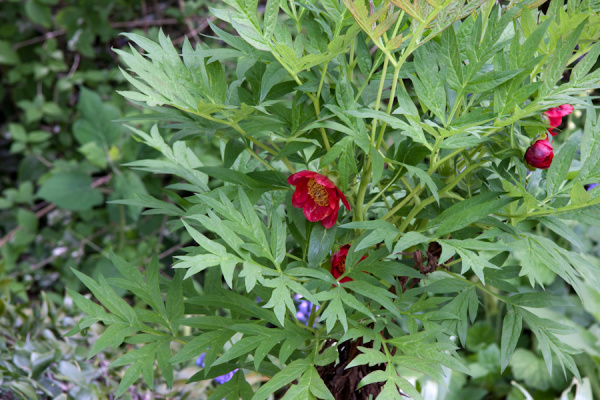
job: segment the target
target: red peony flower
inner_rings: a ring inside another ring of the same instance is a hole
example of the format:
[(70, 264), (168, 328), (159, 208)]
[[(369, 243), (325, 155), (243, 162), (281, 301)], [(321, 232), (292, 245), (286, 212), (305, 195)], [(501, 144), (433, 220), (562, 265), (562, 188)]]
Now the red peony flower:
[(553, 148), (549, 141), (544, 139), (545, 140), (538, 140), (526, 150), (525, 157), (525, 162), (531, 166), (536, 168), (545, 169), (549, 168), (552, 162), (553, 156)]
[[(330, 271), (336, 280), (345, 272), (346, 267), (345, 263), (350, 244), (345, 244), (335, 253), (333, 255), (331, 259), (331, 269)], [(339, 281), (341, 283), (352, 281), (354, 279), (346, 277)], [(360, 261), (361, 261), (367, 258), (366, 256), (363, 256)]]
[(555, 108), (551, 108), (543, 114), (548, 118), (551, 128), (547, 130), (551, 135), (555, 136), (559, 132), (555, 132), (553, 129), (559, 126), (562, 121), (562, 117), (566, 116), (572, 113), (574, 109), (570, 104), (565, 104)]
[(309, 221), (313, 222), (320, 221), (323, 226), (328, 229), (334, 226), (338, 217), (340, 198), (346, 208), (350, 211), (350, 207), (346, 198), (342, 192), (338, 189), (332, 181), (325, 176), (311, 171), (300, 171), (290, 176), (286, 181), (290, 184), (296, 186), (292, 199), (292, 203), (294, 207), (303, 209), (304, 214)]

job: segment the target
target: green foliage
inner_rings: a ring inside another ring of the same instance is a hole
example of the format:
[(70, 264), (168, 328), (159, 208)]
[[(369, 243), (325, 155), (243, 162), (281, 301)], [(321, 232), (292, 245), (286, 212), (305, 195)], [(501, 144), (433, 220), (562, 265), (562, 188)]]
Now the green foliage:
[[(212, 33), (229, 48), (185, 40), (180, 51), (162, 30), (154, 40), (137, 33), (123, 33), (131, 47), (114, 49), (127, 68), (121, 71), (133, 89), (118, 91), (142, 109), (142, 115), (125, 117), (134, 138), (153, 151), (140, 150), (113, 120), (124, 112), (83, 88), (77, 104), (78, 120), (72, 127), (80, 162), (57, 161), (32, 180), (41, 182), (5, 194), (5, 205), (38, 197), (80, 214), (84, 222), (102, 197), (91, 175), (110, 169), (115, 174), (106, 220), (143, 229), (140, 212), (160, 222), (160, 239), (167, 228), (183, 248), (165, 277), (157, 257), (147, 261), (155, 243), (128, 257), (122, 236), (111, 258), (113, 271), (72, 269), (100, 305), (71, 289), (68, 293), (85, 315), (68, 334), (73, 335), (101, 324), (106, 328), (89, 351), (89, 358), (127, 343), (128, 351), (112, 363), (113, 368), (128, 366), (115, 393), (120, 396), (141, 377), (151, 389), (158, 369), (168, 387), (174, 386), (174, 373), (202, 355), (203, 367), (188, 380), (192, 383), (230, 374), (231, 379), (211, 392), (209, 399), (266, 399), (273, 395), (288, 399), (336, 398), (353, 390), (382, 399), (423, 398), (427, 385), (448, 386), (470, 398), (517, 396), (516, 380), (532, 391), (564, 390), (572, 378), (598, 386), (598, 320), (599, 256), (586, 256), (571, 219), (598, 226), (599, 191), (583, 186), (600, 180), (599, 122), (589, 90), (599, 88), (598, 5), (589, 1), (551, 2), (542, 13), (533, 2), (515, 2), (503, 7), (492, 1), (440, 2), (376, 1), (267, 2), (260, 16), (257, 1), (225, 0), (225, 8), (213, 8)], [(524, 150), (548, 128), (542, 113), (564, 103), (586, 111), (583, 134), (562, 132), (552, 141), (557, 155), (548, 171), (528, 171), (522, 160)], [(43, 155), (45, 136), (27, 127), (38, 120), (61, 121), (61, 114), (41, 97), (20, 102), (24, 120), (11, 126), (15, 153)], [(30, 212), (17, 213), (22, 230), (9, 249), (32, 243), (38, 226)], [(314, 184), (328, 194), (324, 201), (338, 219), (330, 230), (318, 222)], [(31, 19), (42, 26), (52, 23), (45, 7), (30, 1), (24, 8)], [(349, 199), (350, 211), (329, 202), (334, 195), (321, 185), (326, 176)], [(286, 180), (293, 172), (318, 170), (324, 177), (297, 183), (294, 196)], [(170, 176), (168, 183), (150, 182), (148, 172)], [(261, 387), (252, 383), (251, 376), (269, 377)], [(300, 311), (299, 301), (308, 302), (311, 312)], [(76, 198), (65, 195), (64, 187), (75, 188)], [(123, 164), (141, 173), (124, 172)], [(7, 64), (18, 62), (6, 53)]]

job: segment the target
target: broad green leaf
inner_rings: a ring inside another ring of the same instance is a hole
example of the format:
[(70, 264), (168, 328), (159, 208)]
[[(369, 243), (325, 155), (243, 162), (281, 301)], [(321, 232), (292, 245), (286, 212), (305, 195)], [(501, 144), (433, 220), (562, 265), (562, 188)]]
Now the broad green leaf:
[[(288, 77), (288, 72), (278, 63), (272, 61), (267, 67), (263, 75), (261, 83), (261, 88), (259, 101), (262, 103), (271, 89), (285, 78)], [(275, 0), (270, 2), (275, 3)]]
[(461, 149), (469, 147), (474, 147), (490, 139), (483, 137), (479, 137), (469, 132), (462, 132), (449, 137), (444, 140), (439, 147), (447, 149)]
[(342, 325), (345, 333), (348, 329), (348, 325), (346, 316), (341, 298), (341, 289), (336, 289), (336, 296), (331, 299), (331, 300), (321, 315), (321, 320), (325, 322), (328, 334), (332, 330), (335, 324), (338, 319)]
[[(563, 221), (555, 217), (549, 216), (537, 218), (539, 221), (548, 228), (560, 236), (564, 238), (570, 242), (579, 249), (583, 249), (582, 239)], [(577, 185), (580, 182), (575, 182), (573, 187), (574, 189)], [(571, 192), (572, 202), (573, 200), (573, 188)], [(586, 190), (581, 186), (584, 191)], [(587, 192), (584, 193), (589, 195)]]
[(496, 212), (515, 200), (509, 197), (499, 197), (504, 193), (494, 192), (484, 192), (460, 202), (445, 210), (437, 217), (430, 221), (429, 227), (439, 224), (436, 233), (439, 237), (460, 229), (483, 218)]
[(576, 181), (573, 185), (570, 192), (571, 204), (574, 205), (581, 205), (585, 204), (591, 200), (591, 196), (580, 181)]
[(319, 223), (314, 223), (311, 231), (307, 256), (309, 265), (312, 267), (316, 267), (320, 265), (331, 250), (335, 241), (337, 227), (335, 226), (330, 229), (326, 229)]
[(396, 296), (390, 292), (382, 288), (370, 284), (363, 281), (363, 282), (350, 281), (343, 284), (344, 287), (349, 289), (366, 297), (366, 299), (374, 300), (380, 304), (393, 314), (399, 318), (402, 318), (399, 313), (397, 308), (392, 301)]
[(549, 197), (555, 195), (559, 190), (568, 173), (574, 155), (580, 140), (579, 134), (575, 133), (569, 139), (560, 149), (557, 155), (555, 156), (547, 174), (546, 185), (547, 196)]
[(289, 290), (283, 279), (274, 279), (272, 281), (274, 289), (268, 302), (264, 306), (264, 308), (272, 308), (279, 323), (283, 326), (285, 321), (286, 309), (288, 309), (295, 314), (295, 307)]
[(398, 253), (403, 251), (411, 247), (424, 242), (429, 242), (430, 238), (420, 233), (413, 231), (404, 234), (396, 244), (394, 248), (393, 253)]
[(0, 65), (4, 64), (5, 65), (17, 65), (20, 60), (17, 52), (12, 49), (11, 42), (3, 40), (0, 40)]
[(211, 346), (212, 342), (216, 339), (222, 334), (222, 330), (216, 330), (207, 332), (195, 337), (173, 356), (169, 361), (172, 364), (177, 364), (198, 357), (201, 353), (205, 352), (207, 348)]
[(524, 70), (519, 68), (518, 70), (502, 71), (494, 71), (488, 72), (471, 80), (466, 86), (465, 91), (469, 93), (483, 93), (489, 91), (493, 89), (516, 76), (518, 74)]
[(129, 324), (137, 324), (138, 319), (135, 313), (129, 304), (123, 299), (115, 293), (101, 273), (99, 276), (99, 282), (95, 282), (92, 278), (74, 269), (71, 269), (75, 275), (79, 278), (98, 300), (105, 307), (111, 312), (119, 317)]
[(433, 196), (439, 204), (439, 196), (437, 187), (435, 183), (432, 179), (427, 172), (420, 168), (406, 164), (402, 164), (408, 171), (408, 173), (415, 176), (419, 178), (421, 186), (425, 185), (431, 192)]
[(145, 360), (142, 359), (132, 365), (127, 369), (120, 382), (115, 395), (117, 398), (121, 396), (126, 392), (128, 388), (136, 382), (142, 372), (142, 369), (144, 365)]
[(103, 203), (103, 196), (100, 191), (92, 187), (92, 179), (85, 172), (73, 171), (71, 172), (61, 172), (53, 174), (50, 178), (45, 181), (37, 193), (37, 196), (62, 208), (75, 211), (85, 211)]
[(268, 0), (266, 4), (263, 21), (263, 33), (265, 38), (270, 38), (273, 33), (278, 22), (279, 6), (280, 0)]
[(109, 325), (100, 337), (95, 341), (88, 354), (88, 359), (90, 359), (111, 345), (116, 348), (122, 344), (125, 338), (138, 332), (138, 328), (125, 323), (114, 323), (116, 324)]
[(508, 311), (503, 319), (501, 342), (501, 373), (505, 370), (509, 363), (512, 355), (515, 349), (522, 330), (522, 319), (521, 315), (517, 313), (514, 306), (508, 304), (507, 307)]
[(212, 366), (215, 366), (245, 355), (246, 355), (256, 348), (260, 343), (257, 337), (252, 336), (250, 337), (245, 337), (238, 341), (233, 344), (227, 351), (212, 364)]
[[(346, 113), (353, 116), (361, 118), (370, 118), (379, 120), (385, 123), (394, 129), (399, 129), (416, 142), (429, 146), (429, 144), (426, 140), (422, 130), (420, 127), (407, 124), (402, 120), (386, 113), (385, 112), (368, 109), (361, 109), (359, 110), (348, 110)], [(398, 110), (393, 113), (396, 114)]]
[(252, 400), (266, 400), (272, 393), (297, 379), (313, 365), (308, 359), (300, 359), (293, 361), (276, 374), (265, 384), (259, 388), (259, 389), (252, 398)]
[(575, 82), (582, 80), (585, 76), (592, 68), (595, 65), (599, 55), (600, 55), (600, 46), (599, 42), (596, 42), (582, 60), (578, 62), (575, 66), (572, 71), (572, 78)]

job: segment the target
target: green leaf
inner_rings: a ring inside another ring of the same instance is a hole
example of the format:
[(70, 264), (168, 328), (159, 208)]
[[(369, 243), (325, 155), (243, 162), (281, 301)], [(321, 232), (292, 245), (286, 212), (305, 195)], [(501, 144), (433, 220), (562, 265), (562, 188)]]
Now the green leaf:
[(585, 76), (591, 69), (595, 65), (599, 55), (600, 55), (600, 42), (596, 42), (582, 60), (578, 62), (572, 71), (571, 78), (576, 82), (582, 80)]
[(397, 308), (391, 300), (397, 296), (382, 288), (370, 284), (363, 281), (362, 282), (350, 281), (343, 284), (344, 287), (349, 289), (366, 297), (366, 299), (374, 300), (380, 304), (393, 314), (399, 318), (401, 318)]
[(583, 180), (591, 173), (598, 170), (598, 165), (600, 161), (600, 116), (597, 117), (594, 106), (588, 94), (586, 100), (587, 104), (583, 138), (581, 139), (580, 152), (581, 154), (580, 159), (583, 164), (580, 170), (579, 178)]
[(292, 362), (271, 378), (265, 385), (261, 386), (252, 398), (252, 400), (266, 400), (272, 393), (285, 386), (297, 379), (307, 370), (312, 367), (312, 363), (306, 359), (300, 359)]
[(132, 327), (131, 325), (123, 323), (116, 323), (109, 326), (103, 333), (94, 343), (90, 349), (88, 355), (88, 359), (90, 359), (111, 345), (116, 348), (122, 344), (126, 336), (134, 334), (138, 331), (137, 327)]
[(79, 119), (73, 124), (73, 133), (78, 142), (82, 145), (90, 143), (94, 143), (103, 151), (107, 151), (109, 147), (116, 144), (121, 137), (121, 125), (112, 121), (120, 117), (120, 112), (116, 107), (109, 103), (103, 103), (99, 95), (84, 87), (81, 87), (81, 95), (77, 104), (77, 109), (81, 115)]
[(394, 248), (393, 253), (398, 253), (403, 251), (406, 249), (421, 243), (428, 242), (432, 239), (420, 233), (413, 231), (404, 234), (396, 244)]
[(509, 363), (512, 355), (515, 349), (522, 330), (522, 316), (516, 312), (514, 306), (507, 304), (508, 311), (504, 318), (502, 327), (501, 346), (501, 373), (505, 370)]
[(279, 7), (280, 0), (267, 0), (263, 20), (263, 33), (265, 38), (270, 38), (272, 35), (276, 27), (278, 22)]
[(467, 85), (465, 89), (466, 93), (483, 93), (491, 90), (511, 79), (517, 75), (525, 69), (516, 69), (518, 70), (500, 71), (491, 71), (477, 77), (471, 80)]
[(227, 143), (225, 147), (224, 156), (223, 166), (226, 168), (230, 168), (238, 157), (245, 149), (246, 147), (244, 143), (238, 139), (232, 138)]
[(441, 39), (442, 39), (442, 50), (441, 55), (443, 55), (445, 59), (445, 64), (449, 67), (448, 70), (449, 74), (448, 79), (453, 86), (453, 88), (457, 90), (463, 86), (463, 66), (460, 55), (460, 51), (454, 29), (451, 25), (449, 28), (443, 31)]
[(35, 0), (28, 0), (25, 4), (25, 13), (30, 20), (34, 23), (42, 26), (47, 29), (50, 29), (52, 26), (52, 13), (50, 7), (39, 2)]
[(343, 303), (369, 317), (375, 322), (376, 322), (375, 316), (373, 314), (364, 304), (359, 301), (351, 294), (347, 292), (342, 288), (340, 286), (339, 291), (339, 295)]
[(488, 138), (482, 137), (477, 136), (470, 132), (462, 132), (449, 137), (444, 140), (439, 147), (446, 149), (461, 149), (469, 147), (474, 147), (480, 144), (489, 140)]
[[(288, 73), (286, 69), (276, 62), (272, 62), (266, 68), (262, 78), (260, 92), (260, 103), (262, 103), (271, 89), (277, 84), (281, 82), (283, 79), (288, 77)], [(275, 1), (272, 2), (275, 3)]]
[(101, 273), (99, 276), (99, 281), (98, 283), (88, 276), (74, 269), (71, 269), (73, 272), (95, 296), (103, 306), (126, 322), (133, 324), (137, 324), (138, 320), (137, 316), (129, 304), (115, 293)]
[(322, 157), (319, 164), (319, 168), (323, 168), (325, 166), (330, 164), (336, 160), (344, 150), (347, 142), (351, 141), (351, 137), (344, 137), (339, 141), (332, 146), (325, 156)]
[(55, 173), (43, 183), (36, 195), (41, 198), (47, 201), (55, 204), (59, 207), (75, 211), (85, 211), (103, 203), (103, 195), (99, 190), (92, 188), (92, 179), (85, 172), (73, 171), (71, 172), (63, 172)]
[(380, 180), (383, 173), (384, 165), (384, 160), (382, 156), (378, 150), (373, 145), (371, 148), (372, 176), (372, 180), (373, 184), (377, 184)]
[(201, 353), (205, 352), (207, 348), (209, 348), (213, 341), (217, 339), (223, 332), (222, 330), (216, 330), (214, 331), (210, 331), (197, 336), (193, 339), (174, 355), (169, 361), (172, 364), (177, 364), (198, 357)]
[(0, 65), (4, 64), (5, 65), (17, 65), (20, 61), (19, 57), (17, 52), (13, 50), (10, 42), (2, 40), (0, 40)]
[(546, 185), (547, 197), (551, 197), (557, 193), (566, 177), (578, 145), (580, 141), (580, 136), (577, 134), (573, 134), (565, 144), (561, 148), (557, 155), (555, 156), (547, 174)]
[(337, 227), (335, 226), (330, 229), (326, 229), (319, 223), (315, 223), (312, 227), (309, 242), (308, 253), (307, 255), (309, 266), (314, 267), (319, 266), (330, 252), (335, 241)]
[(372, 68), (372, 60), (371, 55), (367, 46), (367, 41), (366, 36), (363, 32), (357, 37), (356, 44), (356, 58), (358, 63), (359, 69), (365, 78), (368, 77)]
[(238, 185), (253, 188), (265, 187), (262, 183), (256, 180), (251, 178), (244, 173), (226, 168), (218, 167), (199, 167), (197, 169), (211, 177), (218, 179), (224, 182), (232, 183)]
[(437, 217), (429, 222), (428, 227), (432, 227), (439, 223), (436, 233), (438, 236), (442, 236), (462, 228), (483, 218), (496, 212), (515, 200), (514, 198), (508, 197), (499, 197), (504, 193), (500, 192), (484, 192), (460, 202), (445, 210)]
[(286, 248), (287, 231), (285, 226), (283, 222), (277, 213), (273, 212), (271, 216), (271, 229), (270, 236), (271, 252), (274, 256), (275, 260), (275, 264), (280, 265), (285, 258)]
[(341, 288), (336, 289), (336, 293), (329, 303), (326, 308), (321, 315), (321, 320), (325, 322), (326, 328), (328, 333), (333, 329), (337, 320), (339, 320), (342, 325), (345, 333), (348, 329), (348, 325), (346, 315), (343, 306), (341, 296)]
[(573, 185), (570, 192), (571, 204), (574, 205), (581, 205), (585, 204), (591, 200), (591, 196), (580, 181), (576, 181)]
[[(421, 128), (417, 125), (409, 125), (402, 120), (384, 112), (370, 109), (362, 109), (358, 110), (348, 110), (346, 113), (353, 116), (361, 118), (372, 118), (384, 122), (392, 128), (401, 130), (414, 141), (421, 143), (429, 147), (430, 146), (425, 137)], [(395, 115), (398, 111), (397, 109), (394, 113)]]
[(233, 344), (227, 351), (212, 364), (212, 366), (215, 366), (245, 355), (246, 355), (259, 346), (260, 342), (256, 336), (252, 336), (250, 337), (245, 337), (238, 341)]
[(283, 279), (275, 279), (270, 282), (274, 283), (274, 289), (270, 298), (268, 302), (264, 306), (264, 308), (273, 308), (275, 315), (281, 326), (284, 326), (286, 312), (286, 308), (295, 314), (295, 307), (289, 290)]
[(546, 67), (541, 78), (543, 84), (540, 90), (539, 96), (545, 96), (551, 91), (562, 76), (565, 69), (566, 69), (568, 61), (571, 56), (579, 38), (583, 30), (586, 25), (586, 21), (582, 21), (575, 29), (568, 30), (569, 36), (565, 39), (561, 38), (558, 42), (556, 49), (550, 56)]
[(544, 391), (549, 389), (552, 384), (552, 378), (545, 367), (543, 360), (530, 351), (522, 348), (516, 350), (510, 362), (511, 367), (514, 375), (524, 382), (528, 387)]
[(124, 394), (129, 387), (134, 384), (139, 377), (142, 371), (144, 365), (144, 361), (140, 360), (129, 367), (126, 371), (118, 386), (116, 394), (117, 398)]
[(427, 172), (420, 168), (406, 164), (402, 164), (408, 171), (408, 173), (415, 176), (419, 178), (421, 186), (426, 185), (431, 192), (433, 196), (439, 204), (439, 196), (437, 187), (435, 183), (432, 179)]
[[(520, 65), (522, 65), (534, 58), (535, 54), (538, 50), (539, 46), (543, 39), (553, 18), (547, 18), (544, 22), (539, 25), (535, 30), (526, 40), (521, 47), (519, 56), (520, 60)], [(527, 12), (528, 16), (531, 13)]]
[(333, 396), (328, 389), (314, 366), (311, 366), (303, 375), (299, 381), (298, 385), (308, 387), (310, 391), (315, 397), (319, 399), (330, 400), (334, 400)]
[[(538, 218), (539, 221), (548, 228), (560, 236), (564, 238), (570, 242), (579, 249), (583, 250), (583, 244), (579, 235), (576, 234), (566, 223), (556, 217), (548, 216)], [(573, 202), (573, 191), (575, 187), (578, 183), (586, 194), (589, 195), (583, 186), (578, 181), (574, 183), (574, 186), (571, 192), (571, 197)], [(584, 203), (588, 201), (586, 200)]]

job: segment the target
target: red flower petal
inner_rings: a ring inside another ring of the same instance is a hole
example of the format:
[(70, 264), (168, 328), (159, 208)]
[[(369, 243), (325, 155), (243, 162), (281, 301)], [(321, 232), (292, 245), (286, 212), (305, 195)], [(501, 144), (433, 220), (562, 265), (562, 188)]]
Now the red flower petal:
[(562, 117), (560, 117), (548, 116), (550, 126), (554, 127), (558, 127), (562, 122)]
[(329, 229), (333, 227), (337, 221), (339, 209), (339, 206), (334, 209), (332, 213), (323, 219), (321, 220), (321, 224), (327, 229)]
[(548, 109), (545, 113), (548, 117), (559, 117), (561, 118), (570, 114), (574, 111), (574, 107), (569, 104), (564, 104), (557, 107)]
[(296, 187), (292, 197), (292, 205), (297, 208), (302, 208), (307, 201), (310, 197), (309, 192), (308, 194), (307, 180), (301, 180)]
[(316, 172), (305, 170), (306, 171), (301, 171), (294, 174), (289, 177), (288, 176), (287, 182), (292, 185), (298, 185), (298, 183), (302, 180), (311, 178), (318, 174)]
[(313, 178), (318, 184), (327, 188), (335, 188), (335, 185), (330, 179), (323, 175), (317, 173)]
[(316, 204), (312, 198), (308, 198), (310, 199), (305, 203), (303, 207), (303, 211), (305, 216), (309, 221), (314, 222), (319, 221), (327, 217), (332, 211), (328, 206), (320, 206)]
[(340, 189), (336, 188), (338, 194), (343, 204), (349, 212), (350, 210), (350, 206), (348, 201), (347, 200), (346, 196), (342, 193)]

